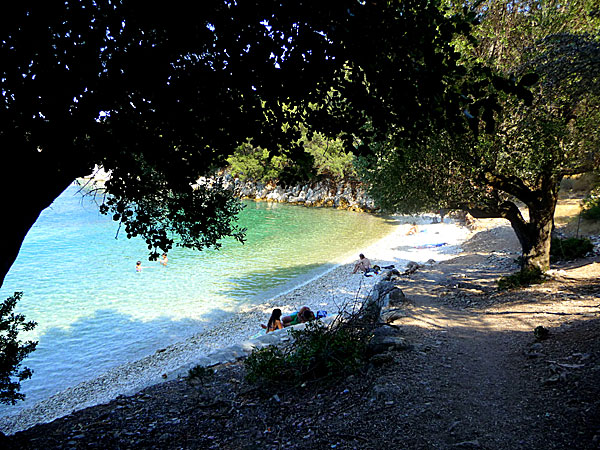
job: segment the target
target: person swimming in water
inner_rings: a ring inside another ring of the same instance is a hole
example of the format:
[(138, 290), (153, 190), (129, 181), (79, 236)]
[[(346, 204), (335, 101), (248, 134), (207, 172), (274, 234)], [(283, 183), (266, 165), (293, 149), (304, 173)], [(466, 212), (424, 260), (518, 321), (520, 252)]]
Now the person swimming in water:
[(137, 261), (136, 266), (136, 272), (141, 272), (142, 270), (142, 265), (141, 261)]
[(166, 266), (168, 262), (168, 260), (167, 253), (163, 253), (161, 259), (160, 258), (159, 262), (161, 265)]

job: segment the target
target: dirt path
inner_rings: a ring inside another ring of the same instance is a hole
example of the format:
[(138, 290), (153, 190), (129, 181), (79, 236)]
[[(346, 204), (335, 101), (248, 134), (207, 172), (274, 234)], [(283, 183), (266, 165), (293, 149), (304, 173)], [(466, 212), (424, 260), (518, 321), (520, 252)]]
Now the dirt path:
[[(595, 260), (581, 262), (579, 266), (565, 267), (557, 280), (516, 293), (497, 294), (493, 285), (500, 276), (514, 270), (509, 252), (492, 257), (478, 252), (488, 240), (483, 232), (478, 242), (471, 242), (471, 253), (418, 274), (408, 282), (404, 291), (411, 302), (405, 317), (394, 322), (411, 340), (423, 343), (425, 358), (413, 361), (421, 364), (415, 371), (423, 379), (407, 378), (412, 392), (404, 392), (415, 401), (422, 397), (431, 414), (415, 414), (413, 425), (418, 431), (415, 435), (427, 436), (425, 448), (480, 448), (501, 449), (534, 448), (542, 445), (548, 448), (594, 448), (600, 446), (598, 420), (593, 419), (590, 411), (598, 411), (597, 401), (582, 412), (579, 383), (587, 389), (599, 381), (598, 345), (585, 346), (571, 330), (574, 323), (588, 335), (598, 338), (600, 264)], [(537, 340), (532, 332), (539, 324), (552, 330), (550, 344)], [(592, 422), (591, 429), (580, 431), (579, 435), (592, 434), (586, 438), (573, 436), (575, 420), (584, 415), (581, 425)], [(555, 378), (557, 369), (568, 368), (571, 372), (562, 372), (564, 384), (548, 383)], [(580, 364), (580, 357), (591, 359), (596, 363)], [(587, 366), (587, 375), (572, 373)], [(504, 234), (504, 230), (495, 229), (494, 234)], [(569, 402), (573, 405), (570, 410), (564, 406)], [(554, 364), (561, 357), (564, 363)], [(478, 270), (469, 272), (469, 266)]]
[(431, 375), (426, 383), (416, 383), (412, 386), (424, 386), (412, 394), (416, 397), (428, 398), (431, 410), (436, 412), (433, 430), (428, 426), (422, 431), (430, 435), (428, 444), (438, 448), (452, 447), (521, 448), (526, 444), (519, 428), (526, 404), (524, 393), (528, 388), (515, 362), (515, 336), (511, 333), (505, 333), (505, 328), (512, 329), (513, 318), (505, 320), (500, 324), (488, 316), (465, 310), (459, 310), (442, 305), (431, 295), (413, 295), (409, 297), (415, 302), (407, 317), (396, 322), (405, 329), (420, 329), (434, 345), (428, 355), (428, 368), (423, 369)]

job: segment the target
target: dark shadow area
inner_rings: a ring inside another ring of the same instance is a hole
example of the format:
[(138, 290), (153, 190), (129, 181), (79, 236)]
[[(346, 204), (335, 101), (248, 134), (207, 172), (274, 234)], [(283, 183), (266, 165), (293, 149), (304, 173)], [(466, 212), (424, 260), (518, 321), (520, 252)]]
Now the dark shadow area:
[(600, 263), (600, 255), (589, 257), (576, 260), (568, 261), (560, 261), (551, 264), (551, 268), (556, 269), (561, 269), (565, 270), (581, 268), (596, 263)]
[[(242, 365), (224, 366), (198, 388), (185, 383), (162, 383), (133, 396), (83, 410), (50, 424), (38, 426), (9, 438), (8, 448), (34, 448), (55, 449), (67, 447), (77, 429), (77, 448), (87, 448), (101, 443), (106, 448), (280, 448), (282, 443), (293, 443), (293, 449), (337, 448), (386, 449), (402, 448), (419, 449), (439, 448), (532, 449), (542, 447), (554, 450), (570, 448), (596, 449), (594, 438), (600, 427), (599, 339), (600, 321), (574, 321), (551, 329), (548, 338), (540, 342), (528, 331), (495, 331), (456, 327), (424, 331), (420, 326), (404, 326), (400, 331), (416, 348), (412, 350), (390, 352), (384, 364), (371, 362), (356, 374), (328, 383), (323, 381), (282, 389), (271, 386), (261, 388), (247, 383)], [(276, 406), (273, 399), (274, 391), (277, 395)]]

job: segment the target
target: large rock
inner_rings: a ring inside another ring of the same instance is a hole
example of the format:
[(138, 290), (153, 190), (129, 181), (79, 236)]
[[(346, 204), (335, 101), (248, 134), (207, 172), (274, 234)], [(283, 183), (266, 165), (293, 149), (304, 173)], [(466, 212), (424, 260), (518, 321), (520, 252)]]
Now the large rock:
[(407, 302), (407, 299), (405, 295), (401, 289), (397, 286), (395, 286), (389, 293), (389, 305), (392, 306), (399, 306)]
[(391, 335), (375, 335), (368, 344), (367, 349), (367, 354), (372, 355), (384, 353), (390, 351), (400, 351), (412, 349), (412, 346), (404, 337)]
[(382, 312), (380, 317), (381, 321), (387, 324), (392, 323), (397, 320), (401, 319), (407, 316), (406, 310), (400, 308), (390, 309), (385, 308)]

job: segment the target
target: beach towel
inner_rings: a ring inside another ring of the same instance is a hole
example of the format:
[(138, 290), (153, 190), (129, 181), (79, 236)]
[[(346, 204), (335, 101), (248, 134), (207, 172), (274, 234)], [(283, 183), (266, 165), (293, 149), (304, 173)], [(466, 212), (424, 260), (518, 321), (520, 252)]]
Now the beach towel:
[(444, 242), (444, 243), (431, 244), (427, 244), (416, 246), (414, 246), (414, 248), (423, 249), (440, 247), (448, 244)]

